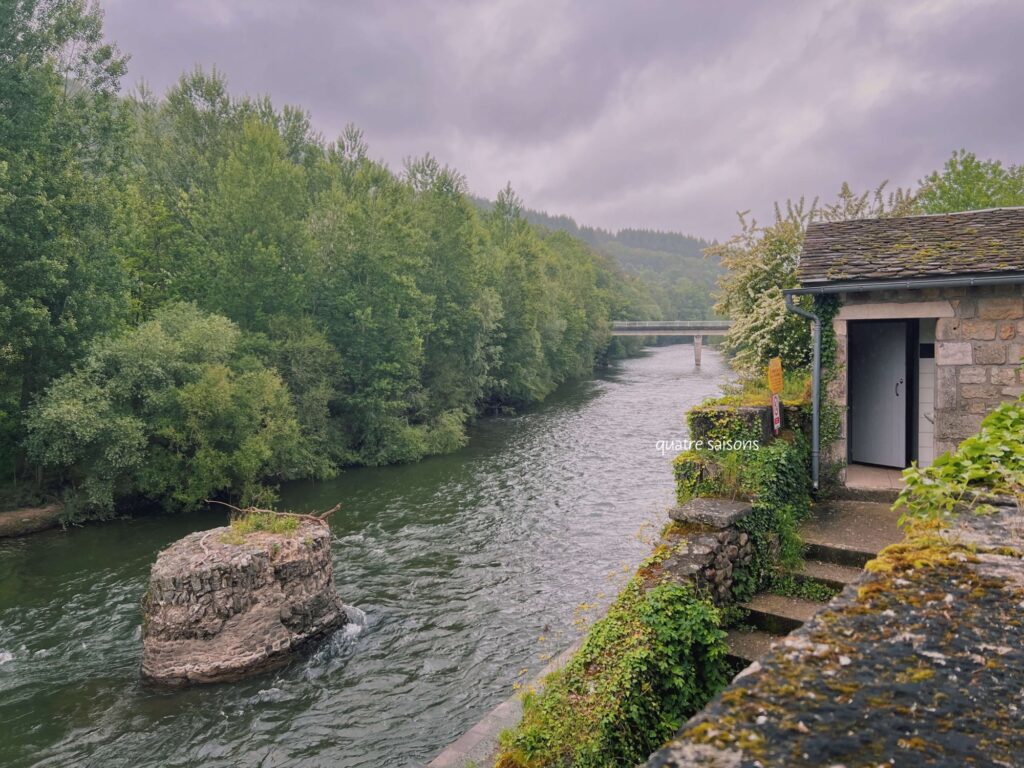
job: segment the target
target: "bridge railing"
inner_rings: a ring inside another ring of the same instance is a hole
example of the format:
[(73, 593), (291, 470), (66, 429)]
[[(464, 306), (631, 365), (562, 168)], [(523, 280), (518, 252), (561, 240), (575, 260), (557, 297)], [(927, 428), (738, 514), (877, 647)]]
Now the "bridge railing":
[(727, 320), (676, 320), (674, 321), (613, 321), (611, 325), (612, 329), (630, 330), (657, 329), (705, 329), (728, 330), (732, 323)]

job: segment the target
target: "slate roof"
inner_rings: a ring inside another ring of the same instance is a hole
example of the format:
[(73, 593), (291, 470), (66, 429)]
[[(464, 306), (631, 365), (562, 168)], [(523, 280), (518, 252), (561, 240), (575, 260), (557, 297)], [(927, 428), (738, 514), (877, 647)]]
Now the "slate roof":
[(1024, 272), (1024, 206), (954, 213), (882, 219), (865, 219), (809, 225), (798, 267), (798, 279), (802, 285), (816, 285), (825, 283), (1012, 272)]

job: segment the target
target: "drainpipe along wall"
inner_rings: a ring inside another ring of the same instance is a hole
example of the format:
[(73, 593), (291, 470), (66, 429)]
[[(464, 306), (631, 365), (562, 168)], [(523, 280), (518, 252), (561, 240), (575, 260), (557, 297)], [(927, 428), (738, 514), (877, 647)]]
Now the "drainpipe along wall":
[(813, 348), (812, 377), (812, 434), (811, 457), (811, 471), (812, 487), (816, 492), (819, 488), (820, 442), (820, 394), (821, 372), (821, 320), (817, 314), (803, 309), (792, 303), (792, 295), (785, 291), (784, 296), (787, 310), (811, 320), (813, 324), (812, 328)]

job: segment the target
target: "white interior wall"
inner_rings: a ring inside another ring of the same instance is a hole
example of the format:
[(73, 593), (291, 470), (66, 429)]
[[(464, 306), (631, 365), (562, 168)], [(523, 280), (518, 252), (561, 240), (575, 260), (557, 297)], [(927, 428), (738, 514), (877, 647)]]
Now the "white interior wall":
[[(929, 466), (935, 458), (934, 439), (934, 410), (936, 377), (935, 358), (919, 359), (918, 428), (918, 466)], [(920, 319), (919, 338), (920, 344), (935, 343), (935, 319)]]

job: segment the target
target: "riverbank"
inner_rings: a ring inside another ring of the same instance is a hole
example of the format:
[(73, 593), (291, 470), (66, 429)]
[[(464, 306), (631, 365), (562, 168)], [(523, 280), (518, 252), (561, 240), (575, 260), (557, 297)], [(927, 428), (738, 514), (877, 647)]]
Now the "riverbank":
[(22, 536), (56, 527), (60, 525), (63, 508), (60, 504), (53, 503), (48, 505), (4, 511), (0, 511), (0, 539)]
[(366, 615), (309, 656), (266, 677), (206, 690), (154, 696), (138, 686), (140, 603), (156, 553), (189, 532), (224, 524), (222, 511), (118, 520), (0, 542), (0, 650), (12, 657), (0, 665), (0, 719), (11, 726), (0, 748), (0, 764), (13, 767), (100, 764), (129, 768), (198, 763), (217, 768), (261, 762), (299, 768), (320, 762), (348, 768), (425, 764), (578, 638), (585, 620), (597, 616), (651, 547), (637, 529), (655, 533), (673, 499), (671, 452), (661, 453), (656, 443), (682, 437), (684, 411), (718, 390), (730, 373), (717, 354), (705, 350), (702, 369), (693, 369), (692, 347), (680, 344), (624, 361), (599, 377), (560, 389), (545, 403), (524, 413), (479, 421), (466, 448), (415, 464), (354, 470), (326, 483), (299, 483), (283, 488), (282, 505), (295, 510), (325, 509), (341, 501), (343, 509), (331, 517), (335, 579), (340, 598)]

